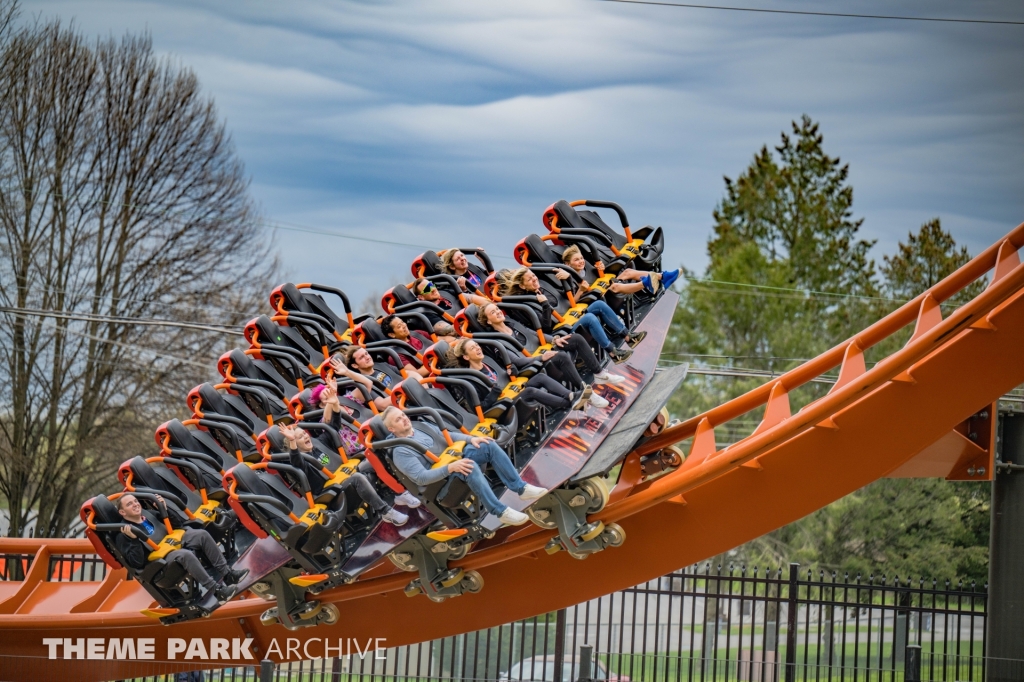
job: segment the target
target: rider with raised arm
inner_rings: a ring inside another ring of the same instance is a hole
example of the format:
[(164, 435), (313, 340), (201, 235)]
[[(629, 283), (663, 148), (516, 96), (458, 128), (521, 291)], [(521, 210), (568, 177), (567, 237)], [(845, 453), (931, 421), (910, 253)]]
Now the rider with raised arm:
[[(248, 570), (231, 570), (218, 546), (209, 533), (201, 529), (186, 529), (182, 537), (182, 548), (170, 551), (164, 556), (165, 562), (178, 564), (201, 585), (208, 590), (215, 590), (216, 598), (222, 603), (231, 599), (236, 593), (235, 585), (248, 574)], [(143, 509), (137, 498), (132, 493), (125, 493), (116, 500), (115, 507), (127, 523), (114, 540), (115, 545), (130, 567), (136, 570), (142, 570), (148, 561), (150, 549), (141, 541), (161, 532), (166, 526), (153, 513)], [(221, 583), (214, 579), (206, 570), (196, 554), (201, 554), (221, 577)], [(156, 495), (158, 504), (165, 504), (163, 497)]]
[[(327, 506), (329, 511), (337, 511), (341, 509), (344, 498), (344, 491), (352, 486), (360, 498), (371, 506), (383, 521), (398, 526), (404, 525), (408, 520), (408, 516), (398, 511), (383, 501), (364, 474), (356, 470), (341, 483), (339, 492)], [(315, 498), (323, 492), (323, 480), (319, 468), (304, 458), (303, 454), (313, 453), (313, 444), (307, 431), (295, 425), (289, 426), (282, 425), (278, 427), (289, 449), (289, 460), (291, 465), (305, 474), (310, 487), (310, 491)], [(419, 506), (419, 501), (410, 495), (417, 504), (409, 506)]]
[[(419, 486), (424, 487), (453, 475), (464, 479), (486, 510), (498, 517), (501, 522), (508, 525), (521, 525), (529, 519), (526, 515), (501, 503), (495, 495), (480, 468), (489, 463), (505, 486), (518, 494), (521, 500), (539, 499), (547, 493), (545, 489), (527, 484), (522, 480), (508, 456), (492, 439), (477, 436), (471, 437), (455, 432), (450, 434), (453, 441), (466, 441), (462, 458), (434, 469), (427, 458), (408, 445), (394, 448), (392, 456), (394, 465)], [(414, 425), (405, 413), (391, 405), (381, 415), (384, 426), (396, 438), (411, 438), (428, 448), (433, 447), (434, 435), (440, 435), (440, 430), (432, 424), (418, 421)]]

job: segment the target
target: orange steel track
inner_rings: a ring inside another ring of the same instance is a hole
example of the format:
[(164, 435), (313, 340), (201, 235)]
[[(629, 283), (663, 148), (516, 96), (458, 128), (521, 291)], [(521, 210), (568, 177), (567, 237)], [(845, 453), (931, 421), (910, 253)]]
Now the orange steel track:
[[(340, 605), (340, 623), (292, 632), (259, 624), (266, 602), (253, 598), (230, 602), (208, 618), (166, 627), (139, 613), (151, 600), (136, 583), (123, 581), (123, 571), (112, 572), (102, 583), (47, 582), (48, 556), (60, 554), (94, 555), (88, 540), (0, 539), (0, 553), (36, 553), (25, 582), (0, 582), (0, 656), (46, 656), (43, 637), (153, 637), (160, 657), (168, 637), (255, 637), (254, 651), (259, 659), (276, 637), (283, 652), (287, 639), (385, 638), (392, 647), (480, 629), (550, 611), (640, 583), (724, 551), (802, 517), (898, 469), (1024, 379), (1024, 271), (1016, 252), (1024, 243), (1024, 223), (948, 278), (839, 346), (752, 391), (664, 432), (629, 455), (611, 503), (593, 518), (619, 522), (627, 532), (626, 544), (578, 562), (563, 552), (549, 556), (542, 551), (552, 532), (530, 526), (507, 543), (472, 553), (458, 564), (481, 571), (487, 583), (482, 591), (438, 604), (401, 593), (410, 576), (382, 565), (353, 584), (325, 592), (320, 598)], [(635, 457), (694, 436), (690, 454), (680, 468), (649, 483), (629, 486)], [(106, 679), (143, 674), (139, 663), (82, 660), (59, 666), (62, 679)], [(767, 404), (764, 420), (754, 434), (721, 451), (714, 444), (714, 427)], [(787, 392), (839, 366), (839, 380), (828, 394), (791, 416)], [(865, 371), (863, 352), (913, 323), (916, 330), (906, 346)], [(992, 275), (985, 291), (944, 319), (938, 305), (986, 274)], [(13, 679), (53, 679), (61, 661), (18, 664)], [(148, 666), (148, 675), (173, 669), (157, 660)], [(318, 641), (306, 653), (313, 658), (323, 654)], [(219, 663), (202, 661), (195, 667), (213, 667)], [(992, 461), (983, 460), (988, 478)]]

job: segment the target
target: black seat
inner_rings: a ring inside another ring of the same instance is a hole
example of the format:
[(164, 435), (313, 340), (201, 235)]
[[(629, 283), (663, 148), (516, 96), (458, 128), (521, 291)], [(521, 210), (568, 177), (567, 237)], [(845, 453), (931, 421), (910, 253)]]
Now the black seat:
[[(131, 578), (135, 578), (161, 607), (178, 609), (178, 613), (161, 618), (164, 624), (208, 615), (218, 607), (218, 600), (211, 590), (207, 592), (179, 564), (160, 559), (149, 561), (141, 570), (132, 567), (118, 549), (114, 540), (126, 522), (117, 511), (116, 506), (105, 496), (99, 495), (83, 503), (79, 514), (86, 527), (86, 535), (99, 555), (111, 569), (125, 568)], [(167, 534), (162, 523), (154, 523), (154, 533), (148, 541), (156, 543)], [(147, 493), (137, 493), (139, 499), (146, 497)], [(138, 542), (147, 542), (147, 538), (138, 538)]]
[[(304, 322), (319, 325), (324, 332), (340, 343), (349, 340), (346, 333), (354, 326), (351, 308), (346, 295), (341, 290), (314, 284), (296, 285), (292, 283), (285, 283), (274, 289), (270, 295), (270, 304), (279, 316), (283, 316), (285, 323), (296, 328), (306, 339), (308, 343), (315, 345), (318, 341), (303, 325), (293, 325), (292, 321)], [(323, 291), (335, 294), (341, 299), (345, 317), (339, 316), (326, 302), (323, 297), (312, 291)], [(312, 290), (302, 292), (299, 286)]]
[[(311, 504), (308, 483), (303, 472), (285, 463), (267, 462), (258, 464), (239, 464), (223, 474), (230, 496), (230, 504), (244, 525), (260, 538), (273, 535), (305, 570), (313, 574), (339, 567), (350, 553), (345, 551), (345, 544), (339, 533), (342, 529), (341, 516), (323, 514), (323, 505)], [(286, 472), (292, 480), (300, 482), (301, 494), (294, 493), (282, 478), (270, 472)]]
[[(429, 511), (450, 529), (463, 528), (477, 524), (487, 513), (465, 482), (459, 478), (450, 476), (436, 482), (421, 487), (393, 464), (392, 453), (395, 447), (408, 446), (436, 462), (449, 447), (443, 435), (429, 431), (434, 443), (430, 448), (426, 448), (416, 440), (392, 437), (378, 415), (365, 424), (361, 431), (368, 444), (368, 450), (387, 467), (389, 472), (426, 506)], [(412, 418), (424, 420), (444, 429), (443, 418), (430, 408), (411, 408), (404, 411)]]

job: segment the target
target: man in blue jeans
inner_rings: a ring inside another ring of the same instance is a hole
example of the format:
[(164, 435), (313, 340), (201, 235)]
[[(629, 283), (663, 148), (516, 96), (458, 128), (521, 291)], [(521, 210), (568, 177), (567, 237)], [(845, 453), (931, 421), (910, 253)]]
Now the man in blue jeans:
[[(507, 525), (521, 525), (529, 519), (526, 515), (501, 503), (491, 489), (482, 471), (483, 465), (490, 464), (504, 485), (518, 494), (521, 500), (538, 499), (547, 493), (546, 489), (527, 484), (523, 481), (506, 453), (492, 439), (481, 437), (470, 437), (460, 433), (451, 433), (452, 440), (468, 442), (462, 452), (463, 458), (441, 467), (431, 468), (433, 463), (425, 456), (408, 446), (397, 446), (392, 453), (392, 460), (395, 466), (421, 488), (453, 475), (465, 480), (485, 509)], [(442, 433), (432, 424), (421, 422), (413, 423), (404, 412), (393, 406), (388, 406), (381, 415), (385, 427), (396, 438), (411, 438), (430, 450), (435, 449), (435, 437)]]

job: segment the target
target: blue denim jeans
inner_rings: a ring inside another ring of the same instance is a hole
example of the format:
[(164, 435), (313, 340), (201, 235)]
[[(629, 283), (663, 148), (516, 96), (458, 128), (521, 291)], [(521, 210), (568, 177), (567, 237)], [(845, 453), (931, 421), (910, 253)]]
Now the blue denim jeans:
[(624, 324), (605, 301), (597, 301), (587, 306), (587, 313), (583, 315), (574, 327), (574, 331), (579, 328), (586, 330), (590, 335), (603, 349), (610, 350), (614, 348), (605, 331), (605, 327), (617, 336), (625, 334), (627, 330)]
[(507, 454), (493, 441), (488, 441), (478, 448), (469, 444), (464, 447), (463, 456), (473, 461), (476, 465), (470, 474), (453, 474), (466, 481), (469, 486), (480, 500), (483, 507), (496, 516), (500, 516), (508, 508), (500, 502), (492, 490), (482, 470), (485, 464), (490, 464), (504, 485), (518, 494), (524, 490), (526, 485), (519, 475)]

